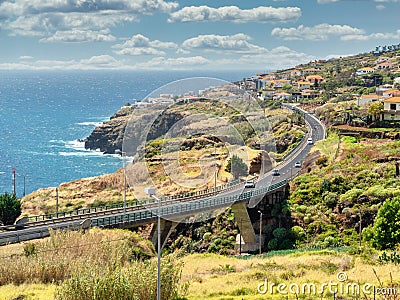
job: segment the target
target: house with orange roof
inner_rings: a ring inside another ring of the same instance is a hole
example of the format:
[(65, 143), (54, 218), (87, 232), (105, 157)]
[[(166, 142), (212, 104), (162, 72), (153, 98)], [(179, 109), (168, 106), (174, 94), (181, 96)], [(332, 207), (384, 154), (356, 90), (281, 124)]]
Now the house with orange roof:
[(307, 68), (309, 69), (304, 69), (303, 72), (303, 74), (311, 74), (316, 73), (321, 71), (321, 69), (319, 68)]
[(297, 83), (297, 87), (301, 90), (308, 89), (310, 89), (311, 85), (312, 84), (308, 81), (300, 81)]
[(265, 83), (269, 81), (277, 79), (276, 78), (276, 76), (272, 74), (272, 75), (270, 74), (268, 74), (260, 78), (260, 80), (265, 82)]
[(388, 70), (393, 69), (393, 64), (390, 62), (384, 62), (377, 64), (375, 67), (376, 70)]
[(293, 69), (290, 73), (291, 78), (292, 77), (297, 76), (301, 76), (302, 72), (300, 70), (296, 69), (294, 71)]
[(271, 88), (278, 89), (284, 88), (282, 87), (287, 84), (291, 84), (291, 82), (290, 80), (282, 79), (275, 79), (277, 80), (272, 80), (267, 83), (267, 86)]
[(384, 105), (383, 112), (383, 120), (390, 121), (400, 121), (400, 97), (392, 97), (382, 101)]
[(384, 92), (383, 93), (383, 97), (386, 98), (396, 97), (400, 97), (400, 90), (396, 89), (390, 89), (392, 90), (388, 90)]
[(317, 83), (317, 84), (324, 81), (324, 78), (322, 76), (318, 75), (310, 75), (308, 76), (307, 76), (305, 81), (307, 81), (314, 85)]

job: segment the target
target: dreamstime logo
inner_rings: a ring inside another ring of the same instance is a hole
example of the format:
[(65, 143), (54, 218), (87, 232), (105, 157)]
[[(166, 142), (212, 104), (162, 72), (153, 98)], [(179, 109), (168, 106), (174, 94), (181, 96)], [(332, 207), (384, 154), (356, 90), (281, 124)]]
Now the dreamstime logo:
[(373, 295), (396, 295), (396, 288), (392, 287), (377, 287), (369, 283), (362, 284), (354, 282), (348, 281), (348, 275), (344, 272), (339, 272), (336, 276), (337, 281), (332, 281), (316, 284), (317, 283), (308, 282), (300, 284), (296, 283), (291, 283), (287, 284), (283, 283), (277, 283), (269, 282), (267, 278), (262, 282), (258, 284), (257, 289), (258, 293), (262, 294), (301, 295), (323, 295), (327, 293), (332, 294), (348, 296)]
[[(132, 105), (133, 112), (124, 132), (122, 151), (125, 171), (128, 183), (136, 198), (145, 206), (153, 204), (144, 192), (145, 187), (155, 187), (157, 192), (156, 197), (164, 201), (172, 201), (188, 195), (195, 198), (201, 194), (222, 198), (224, 191), (231, 187), (231, 182), (221, 181), (221, 175), (224, 171), (228, 159), (235, 155), (248, 162), (254, 158), (254, 150), (249, 150), (248, 145), (256, 146), (260, 151), (261, 173), (270, 169), (274, 162), (268, 154), (275, 151), (275, 143), (264, 111), (250, 94), (231, 83), (222, 80), (210, 78), (190, 78), (173, 82), (154, 91), (143, 100)], [(221, 212), (223, 208), (233, 203), (236, 199), (231, 195), (224, 195), (224, 205), (215, 205), (219, 201), (198, 203), (200, 209), (195, 208), (197, 220), (209, 218)], [(166, 213), (162, 217), (181, 222), (189, 221), (187, 213)], [(250, 201), (250, 206), (257, 203), (261, 196), (254, 196)], [(244, 192), (244, 185), (236, 187), (235, 195)], [(256, 188), (268, 186), (270, 182), (257, 183)], [(173, 198), (168, 195), (180, 193), (180, 196)], [(247, 172), (241, 176), (254, 175)], [(208, 204), (210, 209), (204, 209)]]

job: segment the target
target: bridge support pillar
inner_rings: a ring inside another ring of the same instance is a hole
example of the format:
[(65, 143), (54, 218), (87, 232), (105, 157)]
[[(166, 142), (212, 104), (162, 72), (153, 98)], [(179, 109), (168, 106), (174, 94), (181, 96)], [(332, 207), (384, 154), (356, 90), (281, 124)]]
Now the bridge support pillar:
[[(170, 221), (168, 220), (161, 219), (160, 221), (161, 241), (161, 250), (165, 245), (165, 244), (171, 233), (176, 227), (179, 223)], [(150, 239), (155, 247), (156, 250), (157, 248), (157, 241), (158, 237), (157, 228), (157, 223), (154, 223), (151, 231), (150, 238)]]
[(241, 251), (242, 252), (256, 252), (258, 249), (258, 245), (256, 237), (252, 223), (247, 210), (247, 204), (243, 202), (241, 203), (237, 203), (232, 206), (232, 210), (235, 216), (235, 220), (239, 227), (240, 233), (236, 239), (235, 250), (237, 252)]

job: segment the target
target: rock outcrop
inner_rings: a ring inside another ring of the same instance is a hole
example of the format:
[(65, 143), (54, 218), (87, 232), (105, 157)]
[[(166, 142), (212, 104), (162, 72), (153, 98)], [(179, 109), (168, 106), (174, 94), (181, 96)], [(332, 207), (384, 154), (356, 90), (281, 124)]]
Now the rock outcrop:
[(129, 119), (133, 112), (134, 108), (131, 106), (124, 106), (112, 116), (109, 121), (105, 122), (99, 126), (95, 128), (91, 134), (85, 140), (85, 149), (95, 150), (99, 150), (106, 154), (114, 154), (117, 149), (122, 149), (122, 145), (125, 128)]

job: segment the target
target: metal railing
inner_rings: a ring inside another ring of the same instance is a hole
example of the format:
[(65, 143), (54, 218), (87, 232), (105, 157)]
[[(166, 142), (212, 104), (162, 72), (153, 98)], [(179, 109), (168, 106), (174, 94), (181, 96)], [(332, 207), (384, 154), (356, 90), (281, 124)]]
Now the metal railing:
[[(267, 187), (230, 196), (218, 196), (194, 201), (175, 204), (161, 207), (160, 214), (161, 218), (166, 218), (174, 216), (183, 216), (198, 211), (205, 211), (227, 206), (229, 206), (236, 202), (250, 201), (251, 197), (270, 192), (287, 184), (287, 180), (284, 180)], [(104, 217), (92, 219), (92, 226), (105, 227), (111, 227), (126, 223), (132, 224), (133, 223), (139, 224), (149, 222), (157, 217), (157, 208), (151, 209)]]

